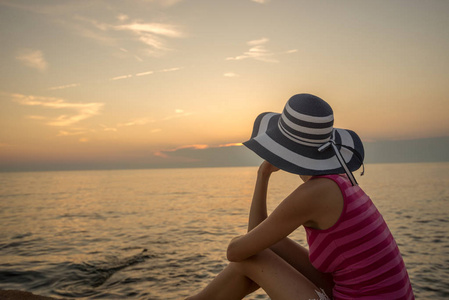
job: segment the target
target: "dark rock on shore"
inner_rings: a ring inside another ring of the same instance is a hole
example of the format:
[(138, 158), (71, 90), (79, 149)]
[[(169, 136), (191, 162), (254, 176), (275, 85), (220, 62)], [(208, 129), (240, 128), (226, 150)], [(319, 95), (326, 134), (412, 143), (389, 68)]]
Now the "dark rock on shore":
[(35, 295), (29, 292), (13, 290), (0, 290), (0, 300), (58, 300), (55, 298), (47, 297), (43, 296)]

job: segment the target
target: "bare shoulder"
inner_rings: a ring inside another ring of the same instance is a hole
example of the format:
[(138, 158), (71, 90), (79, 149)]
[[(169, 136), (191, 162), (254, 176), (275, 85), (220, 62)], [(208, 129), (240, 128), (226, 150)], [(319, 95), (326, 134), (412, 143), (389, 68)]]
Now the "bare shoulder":
[(318, 229), (325, 229), (329, 228), (337, 222), (343, 210), (344, 203), (341, 191), (337, 183), (331, 179), (327, 178), (314, 178), (301, 185), (294, 193), (301, 199), (306, 202), (309, 209), (310, 220), (304, 225), (310, 227)]
[(299, 186), (295, 192), (301, 194), (305, 194), (311, 197), (318, 197), (322, 198), (324, 196), (328, 195), (330, 196), (341, 195), (340, 189), (337, 183), (331, 179), (322, 177), (316, 178), (311, 179)]

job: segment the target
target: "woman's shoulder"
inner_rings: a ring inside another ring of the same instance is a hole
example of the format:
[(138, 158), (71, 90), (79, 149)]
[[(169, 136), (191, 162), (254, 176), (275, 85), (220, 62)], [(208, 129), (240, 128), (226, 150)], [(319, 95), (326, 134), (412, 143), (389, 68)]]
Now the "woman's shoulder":
[(344, 200), (342, 192), (339, 185), (334, 178), (327, 176), (319, 176), (309, 180), (297, 190), (302, 193), (302, 197), (306, 197), (313, 208), (313, 213), (312, 218), (306, 226), (318, 229), (327, 229), (336, 223), (342, 213), (344, 205)]
[(318, 193), (333, 193), (338, 191), (341, 190), (341, 187), (345, 180), (343, 176), (337, 175), (321, 175), (319, 176), (315, 176), (311, 177), (308, 181), (303, 184), (304, 186), (305, 187)]

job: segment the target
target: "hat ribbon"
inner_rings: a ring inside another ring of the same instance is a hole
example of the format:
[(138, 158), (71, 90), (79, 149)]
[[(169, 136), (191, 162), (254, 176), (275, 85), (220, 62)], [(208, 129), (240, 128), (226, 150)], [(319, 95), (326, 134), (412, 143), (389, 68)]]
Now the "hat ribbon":
[(330, 140), (319, 147), (317, 151), (322, 152), (324, 151), (331, 146), (335, 153), (337, 159), (347, 175), (353, 186), (359, 185), (358, 184), (354, 176), (347, 166), (342, 155), (337, 147), (338, 146), (344, 147), (345, 148), (351, 151), (355, 156), (362, 164), (363, 169), (361, 175), (362, 177), (364, 174), (364, 164), (362, 159), (359, 153), (354, 149), (345, 145), (339, 144), (337, 145), (333, 139), (330, 139)]

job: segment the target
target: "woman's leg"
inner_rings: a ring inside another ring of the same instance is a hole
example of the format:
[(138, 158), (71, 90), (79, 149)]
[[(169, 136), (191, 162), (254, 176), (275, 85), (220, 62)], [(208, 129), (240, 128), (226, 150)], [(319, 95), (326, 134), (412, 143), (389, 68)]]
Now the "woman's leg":
[(247, 295), (253, 292), (260, 287), (250, 279), (244, 275), (240, 273), (237, 269), (237, 265), (231, 262), (227, 267), (212, 280), (201, 292), (196, 295), (192, 297), (187, 298), (188, 300), (205, 299), (227, 299), (231, 300), (234, 299), (242, 299)]
[(189, 299), (241, 299), (249, 293), (257, 289), (257, 286), (262, 287), (272, 300), (281, 299), (315, 299), (319, 298), (316, 292), (319, 288), (282, 258), (270, 250), (265, 250), (243, 261), (230, 263), (228, 267), (221, 273), (199, 294)]
[(299, 244), (288, 238), (286, 238), (269, 248), (273, 251), (307, 278), (312, 282), (318, 287), (323, 289), (329, 297), (330, 295), (331, 297), (334, 284), (333, 278), (331, 274), (322, 273), (315, 268), (310, 261), (309, 256), (308, 250)]
[(317, 299), (318, 296), (316, 292), (320, 290), (307, 278), (283, 259), (272, 251), (270, 250), (266, 250), (238, 264), (238, 269), (252, 280), (262, 287), (272, 300), (283, 299), (293, 299), (297, 300), (302, 299)]

